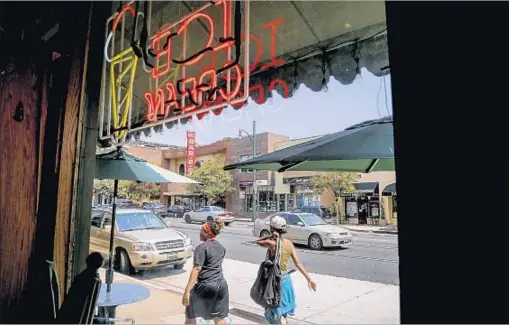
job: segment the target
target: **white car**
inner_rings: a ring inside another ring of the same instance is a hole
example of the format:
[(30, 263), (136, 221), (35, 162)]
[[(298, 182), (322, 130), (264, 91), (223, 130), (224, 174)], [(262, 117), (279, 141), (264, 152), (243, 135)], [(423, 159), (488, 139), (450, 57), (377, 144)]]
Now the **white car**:
[(287, 232), (286, 237), (296, 244), (303, 244), (314, 250), (319, 250), (325, 247), (340, 247), (352, 245), (353, 240), (353, 236), (350, 231), (339, 226), (329, 224), (315, 214), (307, 213), (280, 212), (262, 219), (258, 219), (254, 222), (253, 231), (253, 236), (258, 237), (264, 237), (270, 235), (270, 218), (277, 216), (283, 217), (287, 222)]
[(186, 223), (198, 222), (205, 223), (209, 218), (215, 219), (219, 217), (223, 220), (226, 226), (232, 223), (235, 219), (235, 214), (224, 209), (225, 208), (214, 206), (204, 206), (196, 210), (189, 212), (184, 213), (184, 219)]

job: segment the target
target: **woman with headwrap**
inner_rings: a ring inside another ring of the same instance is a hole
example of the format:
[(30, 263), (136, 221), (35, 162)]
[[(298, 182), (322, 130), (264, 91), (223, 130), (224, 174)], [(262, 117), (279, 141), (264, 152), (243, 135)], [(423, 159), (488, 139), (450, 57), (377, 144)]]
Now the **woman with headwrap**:
[[(288, 271), (288, 264), (291, 257), (295, 266), (307, 280), (309, 289), (316, 292), (316, 284), (312, 279), (307, 271), (299, 259), (293, 243), (285, 237), (287, 227), (286, 220), (279, 216), (273, 216), (270, 221), (270, 229), (271, 235), (257, 240), (256, 243), (263, 247), (268, 248), (270, 257), (276, 256), (276, 250), (279, 246), (280, 266), (282, 278), (281, 282), (281, 302), (278, 308), (265, 309), (265, 316), (270, 324), (287, 324), (287, 315), (294, 316), (296, 304), (294, 290), (290, 275)], [(278, 240), (281, 245), (278, 245)]]
[(208, 220), (202, 227), (200, 233), (200, 240), (203, 242), (194, 249), (194, 266), (191, 272), (187, 286), (183, 295), (182, 303), (186, 308), (185, 313), (186, 317), (185, 324), (196, 324), (196, 318), (200, 317), (207, 320), (214, 320), (214, 324), (226, 324), (225, 319), (228, 315), (229, 309), (229, 293), (227, 283), (223, 276), (222, 267), (222, 263), (225, 256), (226, 250), (215, 238), (225, 226), (221, 219), (217, 219), (214, 221)]

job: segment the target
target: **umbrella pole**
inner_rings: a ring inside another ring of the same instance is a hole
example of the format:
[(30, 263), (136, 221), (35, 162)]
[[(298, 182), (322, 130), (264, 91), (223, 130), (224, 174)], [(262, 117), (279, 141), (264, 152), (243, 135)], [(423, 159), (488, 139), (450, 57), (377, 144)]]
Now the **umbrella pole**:
[(108, 264), (108, 275), (106, 280), (107, 284), (107, 292), (111, 292), (111, 285), (113, 281), (113, 273), (114, 251), (114, 240), (116, 224), (116, 200), (118, 193), (118, 183), (119, 181), (115, 178), (114, 183), (113, 199), (112, 206), (111, 228), (110, 235), (110, 244)]

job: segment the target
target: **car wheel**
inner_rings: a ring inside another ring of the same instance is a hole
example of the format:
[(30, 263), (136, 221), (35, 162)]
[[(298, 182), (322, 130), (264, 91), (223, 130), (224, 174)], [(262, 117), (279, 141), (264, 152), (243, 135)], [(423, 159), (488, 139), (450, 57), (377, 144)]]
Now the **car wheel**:
[(270, 232), (267, 230), (262, 230), (260, 234), (260, 238), (266, 237), (270, 235)]
[(188, 214), (186, 215), (185, 216), (185, 222), (189, 224), (190, 224), (192, 220), (191, 219), (191, 218), (189, 214)]
[(310, 249), (317, 250), (321, 250), (323, 247), (323, 242), (320, 236), (316, 234), (314, 234), (310, 236), (308, 242), (308, 246)]
[(185, 264), (175, 264), (174, 267), (174, 269), (183, 269)]
[(119, 250), (118, 257), (118, 266), (119, 272), (126, 275), (130, 275), (132, 271), (131, 272), (132, 268), (129, 257), (126, 251), (124, 250)]

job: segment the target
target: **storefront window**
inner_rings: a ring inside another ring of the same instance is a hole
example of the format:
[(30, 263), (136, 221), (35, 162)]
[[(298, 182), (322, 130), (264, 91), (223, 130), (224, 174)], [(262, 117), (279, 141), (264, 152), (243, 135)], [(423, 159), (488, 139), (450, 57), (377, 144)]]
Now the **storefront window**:
[[(273, 186), (257, 186), (258, 202), (257, 212), (277, 212), (277, 197), (275, 193), (274, 195), (274, 190)], [(249, 188), (246, 188), (246, 195), (245, 195), (247, 211), (252, 213), (253, 209), (253, 187)]]
[(202, 206), (206, 205), (206, 200), (204, 197), (198, 196), (175, 196), (175, 205), (179, 205), (183, 206), (192, 210), (195, 210)]
[(286, 210), (285, 204), (286, 202), (286, 195), (284, 194), (279, 194), (279, 211), (281, 212)]
[(296, 206), (295, 205), (295, 195), (293, 194), (289, 194), (287, 197), (287, 210), (289, 211), (293, 210)]

